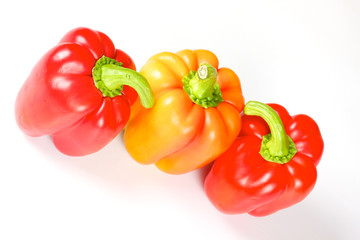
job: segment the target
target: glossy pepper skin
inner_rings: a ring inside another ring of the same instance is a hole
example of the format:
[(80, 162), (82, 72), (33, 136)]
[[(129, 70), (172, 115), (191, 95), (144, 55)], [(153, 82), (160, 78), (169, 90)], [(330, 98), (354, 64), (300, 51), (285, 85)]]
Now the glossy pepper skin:
[[(118, 135), (128, 121), (130, 113), (130, 105), (137, 99), (137, 92), (132, 88), (122, 84), (133, 85), (132, 83), (128, 84), (122, 79), (123, 73), (128, 73), (131, 79), (139, 78), (145, 90), (147, 84), (135, 70), (135, 65), (132, 59), (123, 51), (115, 48), (114, 44), (108, 36), (101, 32), (85, 28), (77, 28), (68, 32), (57, 45), (48, 51), (35, 66), (19, 92), (15, 104), (15, 115), (18, 126), (27, 135), (34, 136), (51, 135), (56, 148), (64, 154), (74, 156), (80, 156), (94, 153), (102, 148)], [(105, 76), (109, 71), (113, 72)]]
[(241, 112), (244, 105), (244, 100), (239, 79), (235, 73), (229, 68), (219, 68), (218, 58), (212, 52), (205, 50), (183, 50), (177, 53), (163, 52), (152, 56), (139, 71), (148, 81), (154, 94), (156, 101), (152, 109), (143, 109), (139, 104), (135, 103), (132, 112), (132, 116), (126, 128), (124, 135), (125, 146), (130, 155), (138, 162), (144, 164), (154, 164), (162, 171), (172, 174), (181, 174), (189, 172), (208, 164), (227, 149), (235, 139), (241, 128)]
[[(213, 166), (205, 180), (205, 191), (208, 197), (215, 207), (222, 212), (229, 214), (249, 213), (254, 216), (265, 216), (298, 203), (306, 197), (313, 189), (317, 178), (317, 172), (316, 167), (320, 160), (324, 146), (323, 140), (318, 126), (314, 120), (305, 114), (290, 116), (285, 108), (277, 104), (263, 104), (256, 102), (249, 102), (245, 106), (243, 120), (243, 126), (241, 132), (231, 147), (215, 161)], [(267, 113), (272, 111), (281, 118), (277, 120)], [(261, 141), (268, 137), (272, 139), (263, 146)], [(271, 111), (266, 107), (261, 106), (270, 106)], [(263, 111), (267, 114), (258, 114)], [(282, 127), (284, 132), (280, 132)]]

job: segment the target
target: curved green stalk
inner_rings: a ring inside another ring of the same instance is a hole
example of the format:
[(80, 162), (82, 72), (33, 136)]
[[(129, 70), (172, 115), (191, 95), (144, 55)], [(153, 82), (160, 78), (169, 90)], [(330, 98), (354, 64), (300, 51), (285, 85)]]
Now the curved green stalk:
[(128, 85), (136, 90), (139, 96), (141, 104), (146, 108), (151, 108), (155, 102), (154, 97), (150, 87), (145, 77), (136, 71), (126, 68), (122, 67), (122, 63), (120, 63), (113, 59), (104, 56), (98, 60), (93, 70), (93, 78), (96, 86), (103, 94), (103, 96), (113, 97), (121, 94), (124, 85)]
[(278, 114), (269, 106), (265, 104), (255, 101), (249, 101), (244, 108), (244, 114), (258, 116), (264, 119), (269, 126), (271, 133), (267, 135), (263, 136), (260, 153), (265, 160), (282, 164), (289, 162), (296, 153), (297, 151), (294, 143), (290, 137), (286, 134), (285, 129), (281, 120)]

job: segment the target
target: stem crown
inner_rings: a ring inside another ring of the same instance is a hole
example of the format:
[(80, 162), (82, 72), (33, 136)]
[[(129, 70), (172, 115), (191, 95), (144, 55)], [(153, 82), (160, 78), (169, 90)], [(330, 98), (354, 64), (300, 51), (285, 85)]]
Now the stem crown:
[(195, 103), (205, 108), (214, 107), (220, 104), (223, 100), (221, 90), (219, 85), (217, 81), (217, 71), (212, 65), (205, 63), (201, 63), (197, 71), (192, 71), (183, 77), (182, 81), (183, 83), (183, 88), (188, 94), (191, 100)]
[(127, 85), (135, 89), (139, 96), (141, 104), (146, 108), (151, 108), (155, 102), (154, 97), (150, 87), (145, 77), (136, 71), (126, 68), (122, 67), (122, 63), (116, 61), (116, 60), (103, 56), (96, 63), (93, 69), (93, 73), (92, 74), (95, 85), (102, 93), (104, 97), (114, 97), (122, 94), (123, 86)]
[(281, 120), (278, 114), (269, 106), (265, 104), (255, 101), (249, 101), (244, 108), (244, 114), (249, 115), (258, 116), (264, 119), (269, 126), (271, 133), (267, 135), (263, 136), (261, 147), (259, 152), (264, 159), (268, 161), (277, 163), (282, 164), (289, 162), (293, 157), (297, 151), (296, 147), (292, 139), (286, 134), (285, 129)]

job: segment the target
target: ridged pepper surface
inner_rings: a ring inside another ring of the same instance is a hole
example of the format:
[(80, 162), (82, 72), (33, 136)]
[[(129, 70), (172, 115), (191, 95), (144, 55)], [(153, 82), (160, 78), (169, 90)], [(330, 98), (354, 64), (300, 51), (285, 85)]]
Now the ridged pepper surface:
[(216, 160), (205, 180), (205, 191), (208, 197), (215, 207), (222, 212), (230, 214), (248, 213), (254, 216), (265, 216), (293, 205), (301, 201), (311, 192), (315, 185), (317, 177), (317, 166), (323, 153), (324, 143), (318, 126), (314, 120), (305, 114), (290, 116), (285, 108), (277, 104), (265, 104), (254, 101), (250, 101), (245, 105), (242, 130), (238, 137), (230, 148)]
[(132, 112), (132, 116), (126, 128), (124, 135), (124, 143), (129, 154), (138, 162), (144, 164), (155, 164), (160, 170), (172, 174), (183, 174), (199, 168), (211, 162), (228, 148), (239, 134), (241, 127), (241, 112), (244, 106), (244, 101), (240, 81), (235, 72), (228, 68), (219, 68), (218, 57), (208, 50), (183, 50), (177, 53), (163, 52), (152, 56), (141, 69), (140, 73), (148, 80), (155, 97), (155, 103), (153, 108), (145, 109), (135, 102)]
[(108, 36), (101, 32), (85, 28), (77, 28), (68, 32), (55, 47), (51, 49), (40, 59), (23, 85), (18, 94), (15, 105), (15, 115), (17, 123), (21, 130), (28, 135), (33, 136), (51, 135), (54, 143), (58, 150), (67, 155), (80, 156), (93, 153), (101, 149), (118, 135), (128, 121), (130, 113), (130, 105), (135, 101), (138, 93), (144, 106), (151, 107), (153, 103), (153, 96), (145, 78), (135, 71), (135, 65), (132, 59), (124, 52), (116, 48)]

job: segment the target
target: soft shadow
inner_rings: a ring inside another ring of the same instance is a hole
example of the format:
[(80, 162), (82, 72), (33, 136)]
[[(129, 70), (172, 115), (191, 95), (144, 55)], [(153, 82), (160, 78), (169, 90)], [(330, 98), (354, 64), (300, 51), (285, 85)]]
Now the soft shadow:
[(63, 169), (65, 173), (73, 172), (76, 177), (87, 177), (98, 182), (104, 183), (106, 187), (110, 187), (127, 191), (128, 189), (130, 192), (133, 187), (147, 181), (148, 177), (157, 178), (165, 177), (161, 174), (153, 174), (159, 170), (152, 166), (147, 166), (141, 165), (136, 162), (130, 157), (125, 148), (122, 141), (122, 135), (120, 135), (98, 152), (86, 156), (76, 157), (67, 156), (58, 151), (53, 144), (51, 137), (47, 136), (39, 137), (35, 138), (24, 136), (29, 144), (49, 161)]
[[(188, 175), (176, 176), (170, 176), (162, 172), (152, 165), (146, 166), (137, 163), (127, 154), (121, 135), (100, 151), (85, 157), (71, 157), (63, 155), (55, 148), (50, 137), (31, 138), (25, 136), (28, 143), (47, 160), (62, 168), (65, 174), (72, 173), (76, 176), (83, 177), (85, 176), (107, 187), (113, 188), (116, 192), (142, 198), (147, 192), (133, 190), (137, 188), (145, 191), (152, 186), (157, 187), (157, 191), (161, 190), (171, 199), (182, 204), (178, 207), (187, 207), (201, 218), (202, 214), (215, 217), (226, 225), (236, 238), (243, 239), (259, 239), (263, 240), (272, 239), (300, 240), (307, 239), (342, 239), (343, 234), (337, 229), (344, 229), (337, 226), (342, 225), (343, 219), (339, 218), (335, 209), (330, 209), (326, 212), (313, 202), (307, 201), (276, 213), (267, 217), (254, 217), (247, 214), (237, 215), (227, 215), (219, 213), (216, 209), (211, 207), (203, 191), (203, 183), (213, 164), (208, 165)], [(196, 182), (201, 188), (189, 186)]]
[(200, 185), (203, 187), (205, 180), (208, 174), (211, 170), (213, 165), (213, 162), (199, 169), (198, 170), (197, 172)]
[(338, 231), (341, 221), (338, 217), (333, 215), (329, 212), (323, 212), (320, 206), (311, 205), (308, 203), (300, 206), (294, 206), (265, 217), (254, 217), (248, 214), (236, 215), (224, 215), (223, 219), (233, 230), (236, 235), (250, 239), (272, 240), (275, 239), (279, 240), (284, 239), (288, 240), (321, 239), (331, 240), (340, 239), (344, 239), (344, 234)]

